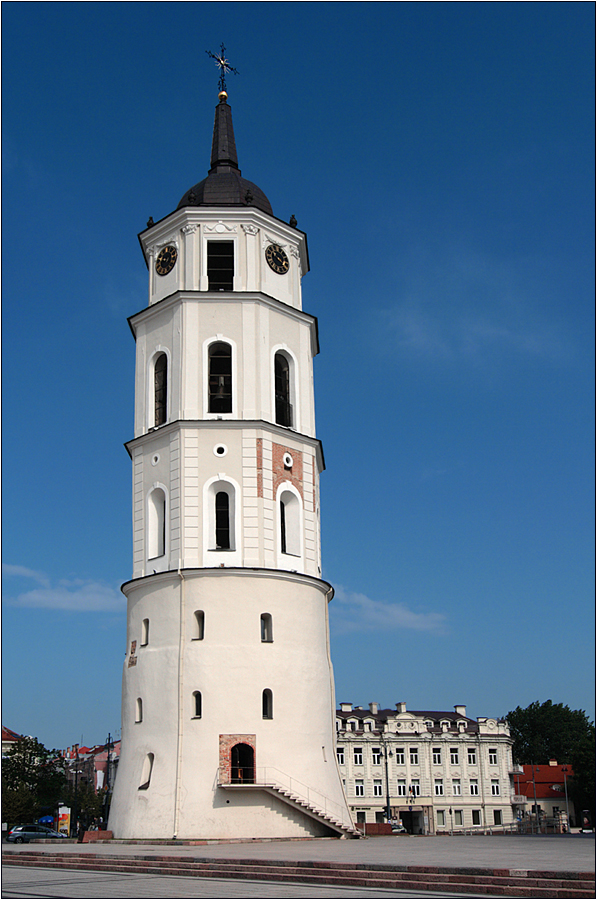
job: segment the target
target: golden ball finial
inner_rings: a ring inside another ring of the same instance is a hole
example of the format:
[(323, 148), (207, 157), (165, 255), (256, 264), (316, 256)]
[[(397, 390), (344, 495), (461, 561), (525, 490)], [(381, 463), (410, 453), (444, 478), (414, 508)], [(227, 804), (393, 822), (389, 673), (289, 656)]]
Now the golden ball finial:
[(219, 92), (218, 96), (219, 102), (224, 102), (227, 100), (228, 96), (227, 91), (223, 90)]

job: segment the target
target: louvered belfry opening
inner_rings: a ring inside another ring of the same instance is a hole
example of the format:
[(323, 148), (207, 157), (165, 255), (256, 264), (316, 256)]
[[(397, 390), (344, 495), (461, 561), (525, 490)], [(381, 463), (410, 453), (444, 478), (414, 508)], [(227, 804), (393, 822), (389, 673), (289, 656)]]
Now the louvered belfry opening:
[(210, 291), (233, 291), (234, 264), (234, 242), (230, 241), (209, 241), (207, 252), (207, 269), (209, 288)]
[(209, 352), (209, 413), (232, 413), (232, 362), (230, 345), (225, 343), (211, 344)]
[(276, 423), (288, 427), (292, 427), (292, 407), (290, 401), (290, 369), (289, 362), (283, 354), (277, 353), (274, 360), (275, 389)]

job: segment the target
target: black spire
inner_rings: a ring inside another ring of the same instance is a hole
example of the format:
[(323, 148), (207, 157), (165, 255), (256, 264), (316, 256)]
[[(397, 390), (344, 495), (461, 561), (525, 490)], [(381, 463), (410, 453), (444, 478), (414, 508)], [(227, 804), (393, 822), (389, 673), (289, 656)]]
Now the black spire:
[(216, 108), (212, 144), (210, 173), (225, 171), (229, 171), (230, 167), (238, 170), (238, 159), (236, 149), (232, 119), (231, 108), (226, 101), (227, 97), (226, 93), (221, 91), (219, 104)]

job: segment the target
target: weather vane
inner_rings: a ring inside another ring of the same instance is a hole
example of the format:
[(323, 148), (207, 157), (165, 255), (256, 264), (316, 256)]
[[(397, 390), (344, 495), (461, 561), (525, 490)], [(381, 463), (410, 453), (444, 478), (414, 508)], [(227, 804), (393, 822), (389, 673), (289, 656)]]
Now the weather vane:
[(235, 74), (239, 74), (235, 67), (231, 66), (225, 56), (225, 47), (222, 42), (219, 55), (214, 54), (208, 50), (206, 52), (210, 58), (214, 59), (216, 66), (220, 69), (219, 88), (219, 92), (226, 92), (226, 84), (225, 77), (228, 72)]

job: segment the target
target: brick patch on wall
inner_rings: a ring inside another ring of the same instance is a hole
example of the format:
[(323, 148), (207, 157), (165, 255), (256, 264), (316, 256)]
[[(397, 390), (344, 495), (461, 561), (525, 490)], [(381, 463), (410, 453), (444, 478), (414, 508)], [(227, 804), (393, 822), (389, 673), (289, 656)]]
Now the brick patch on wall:
[[(275, 499), (277, 489), (280, 484), (286, 481), (291, 482), (297, 489), (300, 495), (303, 500), (303, 455), (301, 451), (294, 450), (279, 444), (272, 443), (273, 494)], [(284, 467), (283, 457), (285, 453), (289, 453), (293, 459), (293, 463), (292, 467), (288, 469)]]

